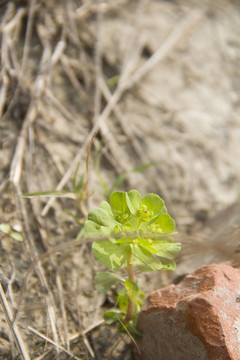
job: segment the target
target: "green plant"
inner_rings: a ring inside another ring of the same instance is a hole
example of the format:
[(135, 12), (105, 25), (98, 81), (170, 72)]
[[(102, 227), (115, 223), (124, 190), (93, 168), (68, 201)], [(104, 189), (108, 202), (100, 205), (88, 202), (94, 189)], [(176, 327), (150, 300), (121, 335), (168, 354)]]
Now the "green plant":
[[(128, 192), (114, 192), (110, 197), (110, 203), (103, 201), (100, 208), (96, 208), (89, 212), (88, 217), (80, 234), (80, 238), (85, 237), (94, 239), (92, 246), (93, 253), (99, 262), (109, 268), (113, 272), (100, 272), (96, 275), (94, 280), (97, 290), (104, 292), (108, 291), (111, 287), (119, 282), (123, 285), (117, 296), (118, 308), (104, 313), (105, 322), (110, 323), (119, 320), (122, 327), (134, 333), (134, 325), (136, 317), (142, 306), (142, 300), (144, 293), (140, 290), (139, 283), (135, 278), (134, 268), (144, 271), (171, 270), (175, 270), (175, 262), (173, 260), (180, 250), (180, 243), (174, 243), (173, 239), (175, 224), (172, 218), (168, 215), (164, 202), (158, 195), (151, 193), (142, 198), (140, 194), (137, 190), (131, 190)], [(115, 272), (123, 268), (126, 270), (127, 278)]]
[(8, 224), (3, 223), (1, 224), (0, 225), (0, 235), (4, 238), (12, 239), (18, 241), (23, 241), (23, 239), (22, 234), (18, 231), (13, 230), (13, 228)]

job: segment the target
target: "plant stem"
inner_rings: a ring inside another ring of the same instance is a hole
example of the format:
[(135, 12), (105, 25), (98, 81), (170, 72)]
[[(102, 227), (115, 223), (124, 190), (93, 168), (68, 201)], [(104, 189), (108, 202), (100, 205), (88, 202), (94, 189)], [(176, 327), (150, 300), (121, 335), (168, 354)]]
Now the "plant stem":
[[(132, 254), (131, 252), (127, 259), (127, 266), (128, 278), (130, 281), (135, 283), (135, 279), (132, 262)], [(128, 304), (127, 313), (125, 318), (125, 322), (128, 323), (132, 318), (134, 314), (135, 306), (135, 301), (131, 301), (130, 298)]]

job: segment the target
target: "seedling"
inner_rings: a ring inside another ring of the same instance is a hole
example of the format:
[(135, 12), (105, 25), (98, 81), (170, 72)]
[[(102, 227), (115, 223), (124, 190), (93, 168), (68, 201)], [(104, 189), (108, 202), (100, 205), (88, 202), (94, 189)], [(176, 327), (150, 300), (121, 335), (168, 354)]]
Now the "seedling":
[[(119, 282), (123, 285), (118, 293), (117, 302), (119, 308), (109, 311), (104, 314), (105, 321), (110, 324), (119, 319), (122, 328), (136, 335), (134, 325), (137, 315), (141, 309), (144, 293), (140, 290), (139, 283), (135, 277), (134, 270), (135, 268), (143, 272), (163, 270), (175, 270), (175, 264), (174, 259), (180, 250), (180, 243), (174, 243), (173, 239), (175, 224), (172, 218), (168, 215), (164, 202), (158, 195), (151, 193), (142, 198), (140, 194), (137, 190), (131, 190), (128, 192), (114, 192), (110, 197), (110, 203), (103, 201), (100, 208), (96, 208), (89, 212), (88, 217), (79, 237), (93, 238), (92, 250), (95, 257), (99, 262), (111, 270), (111, 272), (100, 272), (96, 275), (94, 280), (96, 289), (102, 292), (106, 292)], [(125, 277), (116, 272), (123, 267), (127, 273)]]
[(4, 238), (12, 239), (18, 241), (23, 241), (23, 239), (22, 235), (19, 231), (15, 231), (9, 224), (2, 223), (1, 225), (0, 223), (0, 236)]

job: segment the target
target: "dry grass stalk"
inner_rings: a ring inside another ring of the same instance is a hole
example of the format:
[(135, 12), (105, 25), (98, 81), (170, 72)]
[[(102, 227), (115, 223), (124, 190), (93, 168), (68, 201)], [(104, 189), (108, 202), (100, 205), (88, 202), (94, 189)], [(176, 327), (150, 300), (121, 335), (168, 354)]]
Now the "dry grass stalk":
[(29, 360), (31, 359), (29, 355), (27, 345), (23, 340), (19, 329), (15, 321), (14, 320), (13, 313), (5, 295), (4, 291), (1, 284), (0, 285), (0, 298), (2, 306), (3, 311), (5, 315), (6, 321), (8, 325), (10, 331), (14, 339), (15, 344), (23, 360)]
[[(65, 353), (71, 357), (71, 359), (78, 360), (80, 360), (80, 358), (75, 356), (66, 349), (61, 346), (51, 339), (47, 337), (43, 334), (41, 333), (37, 330), (29, 326), (28, 327), (29, 331), (30, 331), (46, 341), (50, 344), (52, 345), (59, 350), (63, 351)], [(41, 356), (37, 358), (39, 360), (43, 357)], [(43, 355), (46, 356), (46, 354)]]

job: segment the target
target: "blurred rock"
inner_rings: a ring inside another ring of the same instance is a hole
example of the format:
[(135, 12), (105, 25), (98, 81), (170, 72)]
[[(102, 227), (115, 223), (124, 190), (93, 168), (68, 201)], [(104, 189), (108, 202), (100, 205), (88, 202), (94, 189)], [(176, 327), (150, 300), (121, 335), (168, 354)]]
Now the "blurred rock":
[(139, 316), (137, 324), (138, 330), (142, 333), (142, 337), (139, 343), (139, 348), (141, 352), (141, 356), (135, 356), (139, 360), (236, 360), (240, 360), (240, 348), (239, 344), (240, 336), (240, 270), (228, 265), (214, 264), (202, 266), (187, 276), (177, 285), (170, 285), (162, 289), (153, 292), (148, 299), (147, 305), (143, 310)]

